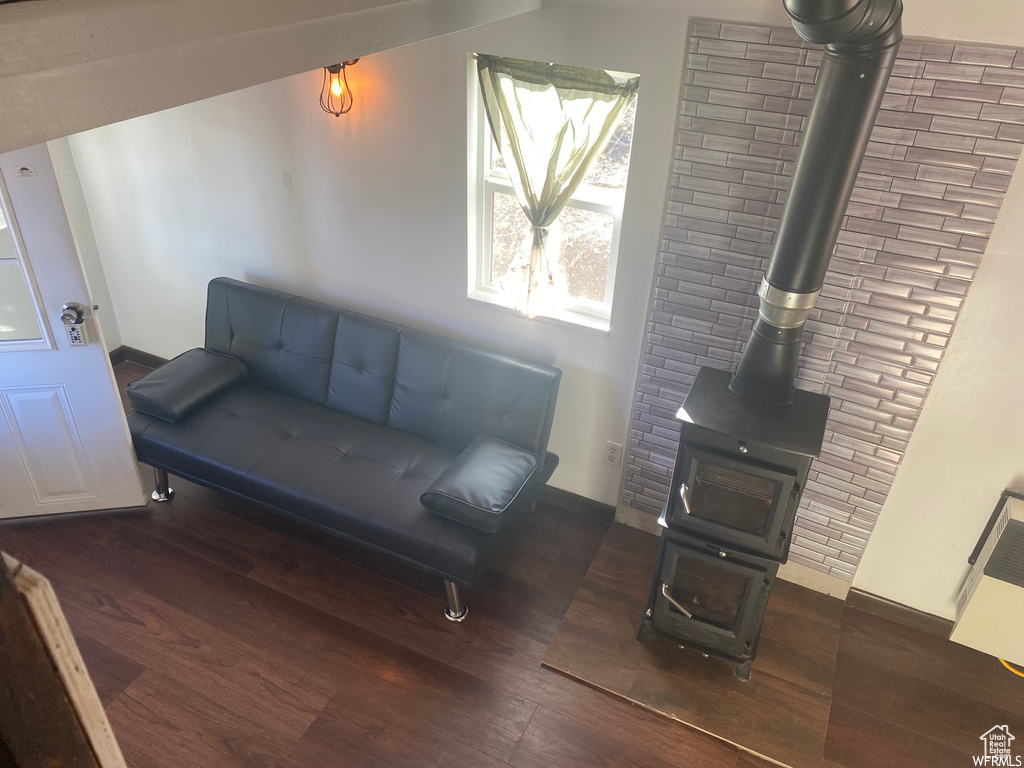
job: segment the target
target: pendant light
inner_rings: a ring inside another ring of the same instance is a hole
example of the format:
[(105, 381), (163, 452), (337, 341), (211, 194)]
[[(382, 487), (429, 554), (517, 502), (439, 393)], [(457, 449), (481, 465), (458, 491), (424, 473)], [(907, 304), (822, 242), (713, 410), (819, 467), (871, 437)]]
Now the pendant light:
[(346, 67), (356, 64), (359, 59), (357, 58), (337, 64), (324, 67), (324, 78), (320, 98), (320, 104), (323, 110), (338, 117), (343, 114), (347, 114), (351, 110), (353, 103), (353, 94), (347, 82)]

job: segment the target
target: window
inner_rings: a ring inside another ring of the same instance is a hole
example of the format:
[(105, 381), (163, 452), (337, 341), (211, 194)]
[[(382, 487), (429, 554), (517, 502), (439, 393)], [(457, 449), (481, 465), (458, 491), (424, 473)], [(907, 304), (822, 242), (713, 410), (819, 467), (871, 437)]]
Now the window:
[(41, 323), (42, 317), (38, 309), (38, 302), (30, 280), (27, 263), (23, 264), (21, 253), (13, 226), (8, 226), (5, 210), (4, 190), (0, 181), (0, 352), (53, 348), (44, 336)]
[[(551, 299), (539, 314), (604, 330), (608, 330), (636, 105), (635, 95), (599, 155), (551, 228), (547, 248), (554, 279)], [(522, 277), (509, 271), (531, 233), (531, 225), (518, 201), (507, 170), (485, 116), (475, 62), (471, 58), (469, 84), (470, 111), (469, 202), (469, 297), (511, 308)], [(618, 82), (628, 76), (610, 73)]]

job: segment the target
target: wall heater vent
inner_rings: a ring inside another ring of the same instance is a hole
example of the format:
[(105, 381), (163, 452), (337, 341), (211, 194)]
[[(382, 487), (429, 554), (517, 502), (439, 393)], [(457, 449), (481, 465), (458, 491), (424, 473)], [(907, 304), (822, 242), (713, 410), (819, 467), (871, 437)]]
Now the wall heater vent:
[(1024, 522), (1017, 520), (1011, 520), (1000, 537), (995, 550), (985, 570), (985, 575), (1013, 584), (1019, 587), (1024, 587)]
[(971, 569), (961, 587), (956, 604), (956, 622), (950, 639), (962, 644), (1018, 664), (1024, 664), (1024, 496), (1008, 491), (1004, 491), (970, 559)]

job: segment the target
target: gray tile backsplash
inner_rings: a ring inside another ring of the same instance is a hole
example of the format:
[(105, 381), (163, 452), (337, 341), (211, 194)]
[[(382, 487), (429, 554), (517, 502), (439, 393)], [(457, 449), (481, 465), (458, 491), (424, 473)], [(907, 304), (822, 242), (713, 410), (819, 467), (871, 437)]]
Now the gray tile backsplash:
[[(1024, 140), (1024, 49), (906, 39), (902, 45), (820, 298), (807, 323), (797, 386), (832, 397), (832, 409), (821, 456), (813, 466), (797, 518), (790, 559), (847, 580), (851, 579), (898, 469), (990, 235)], [(667, 497), (678, 436), (675, 414), (701, 365), (734, 370), (757, 313), (756, 289), (766, 266), (809, 107), (822, 52), (789, 29), (701, 20), (693, 22), (658, 268), (635, 401), (622, 504), (658, 515)]]

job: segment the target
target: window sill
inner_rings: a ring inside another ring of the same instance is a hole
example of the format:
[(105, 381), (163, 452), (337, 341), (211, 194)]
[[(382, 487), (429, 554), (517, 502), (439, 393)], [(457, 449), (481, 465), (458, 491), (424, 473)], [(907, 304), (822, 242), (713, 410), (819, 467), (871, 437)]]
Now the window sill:
[[(598, 317), (570, 310), (556, 310), (550, 314), (539, 315), (532, 320), (563, 326), (581, 327), (606, 333), (610, 332), (610, 319)], [(488, 291), (478, 290), (469, 294), (468, 299), (472, 302), (481, 304), (502, 312), (527, 320), (526, 316), (516, 311), (510, 306), (502, 301), (499, 295)]]

